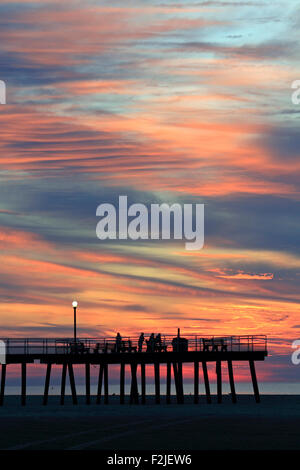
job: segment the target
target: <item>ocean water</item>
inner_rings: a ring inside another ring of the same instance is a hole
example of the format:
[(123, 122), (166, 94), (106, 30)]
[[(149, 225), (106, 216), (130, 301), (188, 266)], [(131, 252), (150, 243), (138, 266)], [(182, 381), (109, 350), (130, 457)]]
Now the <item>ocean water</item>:
[[(300, 383), (265, 382), (261, 382), (259, 385), (260, 394), (271, 395), (300, 395)], [(235, 384), (237, 394), (252, 394), (253, 390), (252, 383), (248, 382), (238, 382)], [(43, 385), (27, 385), (27, 395), (43, 395)], [(20, 395), (20, 385), (9, 385), (5, 387), (5, 395)], [(119, 385), (115, 384), (109, 384), (109, 395), (119, 395)], [(56, 385), (50, 385), (49, 392), (50, 395), (60, 395), (60, 386), (55, 384)], [(184, 384), (184, 392), (186, 395), (193, 394), (193, 384), (186, 383), (188, 384)], [(229, 383), (223, 381), (222, 389), (224, 395), (231, 393)], [(147, 395), (154, 395), (155, 391), (154, 384), (147, 384), (146, 391)], [(76, 387), (78, 395), (85, 395), (85, 386), (79, 383)], [(96, 396), (97, 390), (97, 385), (92, 383), (91, 386), (91, 394)], [(216, 383), (210, 383), (211, 391), (212, 394), (216, 394)], [(199, 393), (205, 395), (205, 390), (203, 384), (199, 384)], [(125, 394), (130, 394), (130, 385), (125, 383)], [(161, 383), (161, 395), (165, 394), (166, 387), (164, 383)], [(71, 394), (70, 386), (66, 384), (66, 394)], [(172, 383), (171, 393), (175, 395), (175, 388)]]

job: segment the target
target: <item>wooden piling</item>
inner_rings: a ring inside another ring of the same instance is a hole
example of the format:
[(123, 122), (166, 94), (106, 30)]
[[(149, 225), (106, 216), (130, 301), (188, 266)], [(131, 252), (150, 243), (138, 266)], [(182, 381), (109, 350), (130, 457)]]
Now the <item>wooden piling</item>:
[(130, 403), (133, 403), (138, 404), (139, 402), (138, 394), (137, 375), (137, 364), (133, 363), (131, 363), (131, 388), (130, 399)]
[(219, 404), (222, 403), (222, 374), (221, 365), (221, 361), (217, 360), (216, 362), (216, 366), (217, 384), (217, 401)]
[(86, 363), (85, 366), (85, 376), (86, 394), (86, 404), (89, 405), (90, 405), (90, 363)]
[(179, 362), (177, 363), (174, 362), (173, 365), (174, 377), (176, 393), (177, 403), (179, 404), (183, 404), (184, 400), (183, 390), (182, 367), (182, 363)]
[(65, 391), (66, 380), (67, 364), (65, 363), (63, 363), (62, 368), (62, 372), (61, 387), (61, 391), (60, 404), (63, 405), (64, 405)]
[(234, 379), (233, 369), (232, 362), (231, 360), (228, 360), (228, 371), (230, 384), (231, 392), (232, 403), (237, 403), (237, 399), (236, 395)]
[(108, 363), (104, 364), (104, 404), (108, 404), (109, 403), (109, 399), (108, 382)]
[(21, 405), (24, 406), (26, 405), (26, 362), (22, 362), (21, 367)]
[(45, 382), (44, 391), (43, 401), (43, 405), (47, 405), (48, 401), (48, 396), (50, 380), (51, 370), (52, 364), (50, 363), (48, 363), (47, 366)]
[(72, 397), (73, 404), (76, 405), (78, 404), (77, 399), (76, 389), (75, 382), (73, 367), (72, 363), (69, 362), (68, 365), (69, 373), (69, 377), (71, 389)]
[(144, 404), (146, 403), (146, 368), (145, 363), (141, 363), (141, 403)]
[(160, 366), (159, 362), (155, 362), (154, 364), (155, 380), (155, 400), (156, 404), (160, 404)]
[(120, 367), (120, 404), (124, 404), (125, 402), (125, 363), (123, 362), (121, 362)]
[(252, 379), (254, 394), (256, 402), (257, 403), (261, 402), (260, 401), (260, 397), (257, 380), (256, 376), (255, 365), (254, 361), (253, 360), (249, 360), (250, 370)]
[(206, 361), (202, 361), (202, 366), (204, 379), (206, 395), (206, 399), (208, 404), (211, 404), (211, 400), (210, 387), (208, 374), (207, 369), (207, 365)]
[(177, 363), (175, 362), (173, 362), (173, 369), (174, 379), (176, 395), (176, 399), (178, 404), (180, 403), (180, 396), (178, 380), (178, 376)]
[(3, 406), (4, 398), (5, 389), (6, 373), (6, 364), (2, 364), (1, 371), (1, 381), (0, 398), (0, 406)]
[(97, 396), (96, 403), (99, 404), (101, 403), (101, 398), (102, 386), (104, 371), (104, 366), (102, 362), (99, 367), (98, 385), (97, 392)]
[(167, 362), (167, 368), (166, 385), (166, 403), (169, 404), (171, 403), (171, 363), (169, 362)]
[(198, 404), (199, 400), (199, 363), (200, 362), (196, 361), (194, 363), (194, 403), (197, 404)]
[(178, 377), (179, 395), (179, 403), (182, 404), (184, 403), (184, 396), (183, 379), (182, 362), (180, 361), (179, 360), (177, 365)]

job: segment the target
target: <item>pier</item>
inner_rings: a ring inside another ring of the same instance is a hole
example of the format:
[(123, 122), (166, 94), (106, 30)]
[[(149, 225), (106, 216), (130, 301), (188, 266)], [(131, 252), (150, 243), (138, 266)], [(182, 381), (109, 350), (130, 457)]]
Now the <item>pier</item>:
[[(255, 366), (255, 361), (263, 361), (267, 355), (267, 339), (265, 335), (221, 336), (215, 337), (211, 336), (185, 335), (181, 338), (179, 330), (177, 336), (161, 335), (159, 343), (150, 342), (146, 335), (142, 345), (138, 337), (123, 338), (119, 341), (114, 338), (100, 338), (94, 339), (86, 338), (66, 339), (59, 338), (31, 339), (4, 339), (6, 350), (6, 360), (1, 369), (0, 406), (4, 404), (6, 376), (7, 368), (13, 364), (20, 364), (21, 384), (20, 399), (22, 406), (26, 403), (27, 365), (35, 363), (45, 364), (45, 376), (43, 404), (47, 406), (52, 365), (61, 365), (61, 383), (60, 404), (64, 405), (65, 397), (66, 376), (69, 375), (73, 405), (78, 404), (73, 365), (85, 364), (85, 397), (87, 406), (94, 400), (98, 404), (109, 404), (109, 366), (120, 365), (120, 404), (125, 404), (125, 372), (129, 370), (131, 380), (130, 399), (131, 404), (146, 404), (146, 365), (152, 365), (154, 370), (155, 394), (155, 401), (158, 405), (164, 399), (167, 404), (171, 404), (171, 384), (173, 379), (175, 386), (177, 404), (184, 404), (184, 391), (183, 366), (188, 363), (193, 364), (194, 403), (199, 404), (199, 381), (204, 380), (206, 401), (209, 405), (212, 400), (207, 366), (209, 362), (215, 364), (217, 384), (217, 401), (222, 404), (222, 363), (227, 364), (232, 403), (237, 403), (234, 376), (234, 363), (244, 361), (249, 364), (249, 372), (252, 380), (254, 397), (259, 404), (260, 398)], [(91, 397), (90, 368), (95, 365), (99, 366), (96, 397)], [(160, 370), (162, 365), (167, 367), (165, 397), (162, 396)], [(140, 383), (138, 383), (138, 369), (140, 373)]]

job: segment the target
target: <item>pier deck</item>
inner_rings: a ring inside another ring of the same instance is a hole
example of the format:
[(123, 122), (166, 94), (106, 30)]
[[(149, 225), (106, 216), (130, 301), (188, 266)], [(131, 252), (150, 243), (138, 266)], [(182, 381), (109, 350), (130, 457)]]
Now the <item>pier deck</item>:
[[(27, 365), (38, 362), (47, 365), (45, 383), (43, 404), (47, 405), (52, 365), (57, 364), (62, 365), (61, 394), (61, 404), (64, 404), (66, 377), (68, 370), (72, 394), (73, 404), (77, 403), (76, 388), (73, 369), (73, 365), (85, 364), (86, 394), (86, 404), (91, 403), (90, 382), (90, 365), (99, 365), (98, 389), (96, 399), (96, 403), (101, 403), (102, 385), (104, 389), (104, 403), (108, 404), (109, 396), (109, 365), (114, 364), (120, 365), (120, 404), (125, 403), (125, 367), (130, 365), (131, 381), (130, 401), (137, 404), (146, 402), (146, 364), (153, 364), (154, 370), (156, 403), (160, 403), (161, 396), (160, 381), (160, 365), (165, 363), (167, 368), (166, 397), (166, 402), (171, 403), (171, 386), (172, 370), (176, 391), (177, 403), (184, 403), (182, 364), (189, 363), (194, 363), (194, 403), (199, 403), (199, 368), (201, 364), (203, 375), (207, 403), (211, 403), (210, 385), (207, 369), (207, 363), (214, 362), (216, 366), (218, 404), (222, 402), (222, 361), (227, 363), (231, 392), (232, 402), (237, 403), (234, 380), (233, 365), (235, 361), (247, 361), (249, 365), (255, 399), (258, 404), (260, 400), (255, 368), (255, 361), (263, 361), (267, 355), (267, 338), (263, 335), (255, 335), (212, 337), (204, 337), (196, 335), (175, 336), (161, 335), (160, 342), (145, 341), (141, 344), (138, 337), (124, 338), (117, 342), (115, 338), (79, 338), (75, 340), (66, 338), (41, 338), (25, 339), (15, 338), (4, 339), (6, 350), (6, 361), (2, 365), (0, 395), (0, 407), (4, 402), (5, 384), (7, 367), (11, 364), (21, 364), (21, 404), (26, 405), (26, 377)], [(141, 388), (139, 393), (137, 377), (137, 370), (140, 366)]]

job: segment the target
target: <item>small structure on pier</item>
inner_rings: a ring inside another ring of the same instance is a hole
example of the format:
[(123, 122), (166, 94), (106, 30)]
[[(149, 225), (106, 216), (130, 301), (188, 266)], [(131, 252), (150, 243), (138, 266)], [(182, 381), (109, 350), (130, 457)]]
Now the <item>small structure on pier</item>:
[[(217, 402), (222, 403), (222, 362), (227, 364), (231, 393), (232, 402), (237, 403), (234, 379), (233, 366), (234, 361), (247, 361), (249, 365), (255, 399), (258, 404), (260, 399), (255, 367), (255, 361), (263, 361), (267, 355), (267, 339), (265, 335), (243, 336), (201, 337), (194, 335), (187, 335), (183, 339), (178, 332), (178, 336), (160, 335), (159, 342), (141, 342), (141, 337), (123, 338), (117, 346), (115, 338), (83, 339), (27, 339), (6, 339), (6, 363), (2, 365), (0, 395), (0, 406), (4, 403), (6, 372), (8, 366), (12, 364), (21, 364), (21, 404), (26, 405), (26, 373), (27, 365), (36, 362), (46, 365), (46, 374), (44, 390), (43, 404), (47, 405), (52, 364), (57, 364), (62, 366), (60, 403), (64, 405), (67, 370), (69, 375), (73, 404), (77, 404), (77, 398), (73, 366), (79, 364), (85, 364), (86, 403), (91, 404), (90, 373), (91, 365), (99, 365), (98, 388), (96, 397), (96, 403), (101, 404), (102, 391), (104, 387), (104, 404), (109, 402), (109, 365), (116, 364), (120, 366), (120, 403), (125, 404), (125, 367), (130, 367), (131, 381), (130, 403), (146, 403), (146, 365), (151, 364), (154, 368), (155, 390), (155, 400), (158, 405), (161, 401), (161, 391), (160, 366), (165, 363), (167, 372), (166, 379), (166, 403), (171, 403), (171, 380), (173, 376), (175, 386), (177, 403), (182, 404), (184, 400), (183, 381), (183, 366), (187, 363), (192, 363), (194, 367), (194, 404), (199, 403), (199, 370), (201, 364), (207, 403), (211, 403), (211, 395), (207, 364), (215, 362), (217, 382)], [(139, 391), (137, 373), (140, 367), (141, 386)]]

